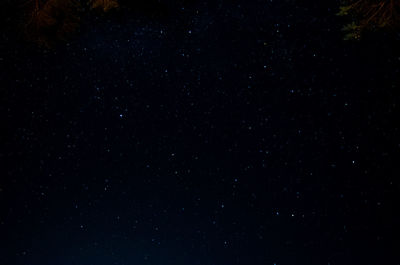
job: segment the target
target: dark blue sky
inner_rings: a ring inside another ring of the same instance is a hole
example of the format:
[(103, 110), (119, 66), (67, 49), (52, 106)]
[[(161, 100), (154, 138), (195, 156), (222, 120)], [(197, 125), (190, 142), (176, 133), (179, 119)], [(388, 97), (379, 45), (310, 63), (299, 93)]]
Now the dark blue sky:
[(396, 157), (399, 152), (399, 85), (400, 55), (398, 35), (392, 32), (368, 34), (359, 42), (346, 42), (340, 29), (345, 21), (334, 14), (339, 10), (336, 2), (308, 5), (299, 1), (197, 1), (135, 7), (132, 3), (109, 15), (90, 15), (83, 18), (80, 35), (48, 51), (19, 39), (13, 19), (6, 19), (0, 54), (1, 73), (0, 116), (3, 126), (0, 143), (0, 265), (25, 265), (148, 264), (155, 265), (314, 264), (398, 264), (398, 221), (399, 169)]

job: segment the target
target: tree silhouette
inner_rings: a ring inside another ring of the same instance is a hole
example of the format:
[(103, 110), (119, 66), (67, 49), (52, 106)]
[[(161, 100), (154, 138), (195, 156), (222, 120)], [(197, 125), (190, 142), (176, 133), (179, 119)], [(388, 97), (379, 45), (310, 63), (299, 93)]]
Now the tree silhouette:
[(114, 0), (91, 0), (90, 3), (91, 10), (92, 9), (100, 9), (104, 11), (105, 12), (107, 12), (111, 10), (119, 7), (118, 1)]
[(50, 48), (59, 42), (67, 40), (77, 32), (79, 28), (82, 13), (86, 10), (92, 10), (94, 9), (106, 12), (119, 7), (117, 0), (90, 0), (86, 1), (68, 0), (49, 0), (45, 1), (41, 0), (33, 0), (33, 9), (29, 20), (26, 27), (26, 30), (28, 38), (46, 47)]
[(394, 28), (400, 26), (400, 0), (357, 0), (353, 1), (348, 1), (347, 4), (340, 7), (339, 16), (351, 16), (352, 22), (344, 26), (343, 29), (346, 32), (345, 39), (359, 39), (364, 31), (381, 29), (382, 28)]
[(27, 25), (27, 33), (30, 39), (37, 41), (39, 44), (51, 47), (59, 41), (67, 39), (78, 30), (80, 18), (79, 15), (80, 6), (79, 2), (72, 0), (64, 1), (66, 0), (49, 0), (43, 3), (38, 0), (35, 0), (35, 6), (30, 20)]

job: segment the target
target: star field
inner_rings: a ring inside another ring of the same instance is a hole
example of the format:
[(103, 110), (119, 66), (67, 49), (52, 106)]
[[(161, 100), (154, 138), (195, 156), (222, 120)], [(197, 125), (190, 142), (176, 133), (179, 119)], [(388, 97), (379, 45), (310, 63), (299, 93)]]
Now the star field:
[(2, 125), (0, 144), (0, 264), (29, 265), (104, 265), (136, 265), (331, 264), (400, 264), (398, 247), (399, 197), (399, 170), (397, 158), (400, 148), (398, 123), (400, 54), (397, 36), (377, 33), (360, 42), (343, 42), (340, 19), (336, 15), (335, 1), (307, 5), (298, 1), (236, 1), (201, 1), (169, 2), (144, 9), (129, 7), (108, 15), (92, 15), (85, 17), (79, 35), (52, 49), (44, 49), (23, 41), (13, 32), (12, 22), (6, 22), (0, 49), (1, 80), (0, 109)]

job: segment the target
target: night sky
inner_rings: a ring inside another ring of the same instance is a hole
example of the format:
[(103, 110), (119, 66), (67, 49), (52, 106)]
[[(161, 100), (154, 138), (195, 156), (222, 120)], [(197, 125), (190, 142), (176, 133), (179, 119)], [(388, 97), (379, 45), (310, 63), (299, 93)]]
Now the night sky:
[(400, 33), (391, 31), (366, 33), (360, 41), (344, 41), (341, 29), (346, 19), (336, 16), (340, 1), (319, 1), (273, 0), (155, 1), (121, 4), (121, 9), (107, 14), (92, 13), (82, 18), (79, 34), (50, 49), (25, 41), (19, 32), (17, 9), (10, 0), (1, 7), (2, 26), (0, 52), (0, 265), (211, 265), (350, 264), (383, 265), (400, 264), (400, 195), (399, 139), (400, 91)]

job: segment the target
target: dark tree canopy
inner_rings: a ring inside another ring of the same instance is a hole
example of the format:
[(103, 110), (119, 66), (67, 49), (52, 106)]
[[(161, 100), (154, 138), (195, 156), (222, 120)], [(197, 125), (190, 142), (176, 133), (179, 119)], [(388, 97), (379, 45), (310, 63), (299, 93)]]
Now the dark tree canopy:
[(359, 39), (362, 32), (386, 28), (395, 28), (400, 26), (400, 0), (351, 0), (353, 1), (348, 1), (346, 5), (341, 6), (338, 15), (343, 16), (349, 16), (352, 18), (352, 22), (344, 26), (343, 29), (346, 32), (345, 39)]
[(45, 1), (35, 0), (32, 6), (34, 6), (27, 24), (27, 34), (28, 38), (38, 43), (47, 47), (52, 47), (58, 42), (67, 40), (78, 31), (80, 23), (80, 17), (84, 11), (99, 10), (103, 12), (107, 12), (111, 10), (119, 7), (117, 0), (90, 0), (86, 1), (68, 0), (49, 0)]

